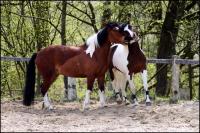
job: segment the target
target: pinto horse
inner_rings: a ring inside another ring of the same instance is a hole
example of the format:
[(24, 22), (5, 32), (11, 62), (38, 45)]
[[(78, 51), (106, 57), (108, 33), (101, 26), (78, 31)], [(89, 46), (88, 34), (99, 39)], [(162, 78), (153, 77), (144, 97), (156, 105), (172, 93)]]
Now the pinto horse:
[[(139, 41), (139, 37), (137, 36), (136, 32), (134, 32), (136, 37), (129, 42), (128, 45), (116, 44), (115, 44), (111, 47), (110, 58), (110, 62), (109, 71), (112, 82), (112, 85), (115, 91), (116, 98), (116, 102), (120, 104), (123, 100), (127, 104), (131, 103), (127, 100), (127, 99), (125, 90), (127, 81), (129, 83), (132, 94), (133, 105), (137, 105), (138, 104), (135, 92), (135, 87), (132, 81), (132, 75), (141, 72), (142, 74), (143, 85), (146, 92), (146, 105), (151, 105), (151, 102), (149, 96), (148, 86), (147, 81), (146, 58), (142, 50), (140, 49), (138, 41)], [(122, 95), (122, 99), (121, 99), (119, 91), (121, 88)]]
[(100, 101), (101, 106), (104, 106), (105, 102), (104, 89), (104, 81), (105, 73), (109, 66), (108, 58), (110, 47), (112, 43), (123, 43), (125, 36), (124, 31), (124, 27), (123, 27), (116, 23), (108, 23), (105, 27), (101, 29), (98, 33), (91, 36), (87, 39), (86, 43), (78, 47), (70, 46), (56, 45), (47, 47), (43, 49), (38, 52), (33, 54), (29, 62), (27, 69), (26, 79), (23, 100), (23, 104), (29, 107), (34, 100), (34, 96), (35, 90), (34, 92), (35, 78), (35, 64), (39, 73), (42, 77), (43, 81), (41, 85), (41, 92), (44, 98), (44, 106), (52, 110), (52, 106), (49, 100), (47, 93), (48, 90), (51, 85), (56, 79), (59, 74), (72, 77), (80, 77), (87, 78), (87, 89), (85, 99), (83, 103), (83, 110), (86, 106), (88, 107), (90, 98), (90, 94), (92, 90), (94, 81), (97, 77), (98, 82)]

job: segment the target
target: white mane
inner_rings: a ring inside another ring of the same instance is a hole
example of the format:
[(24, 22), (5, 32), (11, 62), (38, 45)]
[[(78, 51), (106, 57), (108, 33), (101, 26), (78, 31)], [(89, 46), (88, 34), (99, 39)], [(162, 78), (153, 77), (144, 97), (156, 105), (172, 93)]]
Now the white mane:
[(88, 54), (89, 52), (91, 59), (94, 52), (96, 47), (100, 47), (99, 46), (97, 38), (97, 34), (95, 34), (91, 36), (87, 39), (86, 44), (88, 47), (86, 50), (86, 54)]

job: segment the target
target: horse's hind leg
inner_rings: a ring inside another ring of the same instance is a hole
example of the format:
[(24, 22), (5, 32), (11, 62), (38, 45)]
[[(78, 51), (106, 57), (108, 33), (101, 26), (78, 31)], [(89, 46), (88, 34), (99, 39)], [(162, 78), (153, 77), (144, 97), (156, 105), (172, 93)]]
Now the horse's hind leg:
[(149, 94), (147, 80), (147, 70), (143, 70), (142, 75), (141, 73), (142, 76), (143, 84), (145, 91), (145, 95), (146, 97), (145, 96), (146, 101), (146, 105), (151, 105), (151, 101), (149, 97)]
[(47, 92), (51, 85), (55, 80), (57, 76), (55, 73), (54, 75), (53, 75), (49, 77), (43, 77), (43, 83), (41, 85), (41, 92), (43, 96), (44, 103), (44, 107), (50, 109), (50, 110), (54, 108), (53, 107), (50, 102), (48, 95), (48, 93)]

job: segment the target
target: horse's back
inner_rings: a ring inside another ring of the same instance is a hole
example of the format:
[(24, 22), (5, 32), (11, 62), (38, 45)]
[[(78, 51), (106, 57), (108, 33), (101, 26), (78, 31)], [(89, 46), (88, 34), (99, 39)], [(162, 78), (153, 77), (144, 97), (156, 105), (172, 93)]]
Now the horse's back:
[(83, 50), (82, 49), (81, 47), (75, 47), (59, 45), (53, 45), (48, 47), (47, 47), (43, 49), (38, 52), (37, 57), (35, 62), (40, 73), (41, 72), (46, 73), (55, 72), (57, 71), (56, 68), (64, 64), (66, 61), (67, 60), (81, 53), (79, 52)]

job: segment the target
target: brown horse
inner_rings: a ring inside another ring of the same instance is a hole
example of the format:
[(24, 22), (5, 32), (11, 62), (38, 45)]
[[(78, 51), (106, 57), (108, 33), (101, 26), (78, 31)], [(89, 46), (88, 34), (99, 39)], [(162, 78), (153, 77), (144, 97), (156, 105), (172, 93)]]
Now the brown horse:
[(41, 92), (44, 97), (44, 106), (51, 109), (52, 107), (48, 98), (47, 92), (52, 83), (55, 81), (59, 74), (72, 77), (87, 77), (87, 87), (86, 96), (85, 100), (83, 104), (83, 109), (89, 105), (89, 97), (92, 90), (95, 79), (97, 78), (98, 82), (98, 86), (100, 90), (100, 102), (103, 107), (105, 103), (104, 90), (104, 81), (105, 73), (107, 70), (109, 65), (108, 58), (110, 47), (112, 43), (123, 43), (125, 34), (124, 31), (124, 27), (122, 27), (116, 23), (109, 23), (97, 33), (88, 38), (86, 43), (78, 47), (57, 45), (47, 47), (43, 49), (37, 53), (33, 54), (30, 60), (27, 68), (27, 72), (24, 93), (23, 105), (30, 106), (34, 99), (35, 69), (35, 65), (36, 65), (39, 73), (42, 77), (43, 81), (41, 85)]

